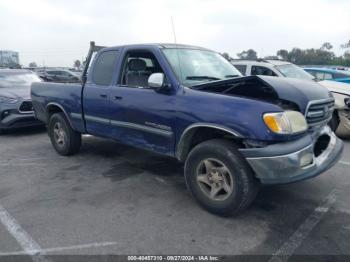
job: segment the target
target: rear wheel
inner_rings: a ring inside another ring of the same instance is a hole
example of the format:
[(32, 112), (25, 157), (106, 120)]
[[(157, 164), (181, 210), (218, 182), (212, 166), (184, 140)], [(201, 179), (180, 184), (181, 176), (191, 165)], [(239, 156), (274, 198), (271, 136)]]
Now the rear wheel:
[(213, 213), (225, 216), (233, 215), (238, 213), (250, 205), (255, 198), (258, 191), (258, 182), (254, 177), (253, 172), (248, 164), (238, 151), (235, 145), (229, 141), (218, 139), (214, 139), (202, 143), (196, 146), (190, 153), (186, 161), (185, 168), (185, 176), (187, 185), (190, 191), (199, 204), (209, 211)]
[(63, 113), (55, 113), (50, 117), (49, 126), (48, 130), (52, 145), (59, 154), (65, 156), (74, 154), (78, 152), (80, 148), (81, 144), (81, 134), (73, 130), (70, 125)]

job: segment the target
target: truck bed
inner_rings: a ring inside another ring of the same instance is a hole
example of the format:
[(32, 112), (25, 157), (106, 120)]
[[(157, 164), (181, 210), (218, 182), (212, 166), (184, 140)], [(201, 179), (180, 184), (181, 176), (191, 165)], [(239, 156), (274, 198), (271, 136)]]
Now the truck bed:
[(32, 102), (35, 109), (36, 117), (48, 125), (48, 113), (51, 107), (55, 106), (59, 106), (65, 114), (74, 129), (79, 132), (84, 133), (85, 131), (83, 117), (74, 117), (77, 116), (82, 116), (82, 104), (81, 100), (82, 86), (80, 83), (73, 84), (63, 83), (53, 83), (41, 82), (32, 84), (31, 91)]

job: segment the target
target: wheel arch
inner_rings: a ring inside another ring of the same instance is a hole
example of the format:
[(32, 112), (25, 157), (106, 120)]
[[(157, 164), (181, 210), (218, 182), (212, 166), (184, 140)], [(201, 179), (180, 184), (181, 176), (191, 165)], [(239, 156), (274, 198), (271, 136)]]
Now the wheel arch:
[(181, 135), (178, 143), (177, 143), (175, 155), (179, 161), (185, 161), (188, 154), (193, 147), (202, 142), (207, 140), (217, 138), (228, 137), (237, 142), (240, 143), (244, 137), (238, 132), (230, 128), (220, 125), (209, 123), (197, 123), (191, 125), (184, 130)]
[(74, 129), (74, 127), (71, 122), (71, 119), (70, 119), (68, 114), (64, 108), (63, 107), (63, 106), (57, 103), (53, 102), (49, 103), (48, 103), (46, 107), (46, 113), (47, 123), (49, 123), (50, 118), (52, 114), (62, 112), (65, 116), (70, 126)]

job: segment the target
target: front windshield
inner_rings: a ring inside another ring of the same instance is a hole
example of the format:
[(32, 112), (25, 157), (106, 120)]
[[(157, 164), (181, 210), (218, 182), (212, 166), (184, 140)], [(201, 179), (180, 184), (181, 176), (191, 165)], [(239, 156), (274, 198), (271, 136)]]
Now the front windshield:
[(302, 79), (311, 80), (315, 79), (314, 76), (313, 76), (305, 71), (301, 68), (293, 64), (287, 64), (283, 65), (275, 66), (275, 68), (281, 72), (285, 77), (295, 78)]
[(196, 85), (202, 82), (219, 80), (242, 76), (241, 74), (235, 67), (219, 54), (211, 51), (191, 49), (172, 49), (164, 49), (163, 51), (165, 55), (176, 74), (181, 83), (185, 85), (190, 86)]
[(15, 73), (9, 72), (11, 73), (0, 73), (0, 88), (20, 87), (21, 86), (30, 86), (31, 83), (36, 82), (41, 82), (40, 78), (36, 75), (32, 73)]

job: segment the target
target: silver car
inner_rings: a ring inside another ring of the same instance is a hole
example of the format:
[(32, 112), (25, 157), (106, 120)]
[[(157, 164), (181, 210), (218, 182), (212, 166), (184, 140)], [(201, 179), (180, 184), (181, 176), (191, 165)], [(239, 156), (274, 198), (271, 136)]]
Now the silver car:
[(32, 82), (40, 82), (41, 80), (38, 76), (29, 70), (15, 69), (0, 69), (0, 134), (6, 130), (31, 126), (43, 125), (44, 124), (35, 118), (32, 105), (30, 98), (30, 87)]

